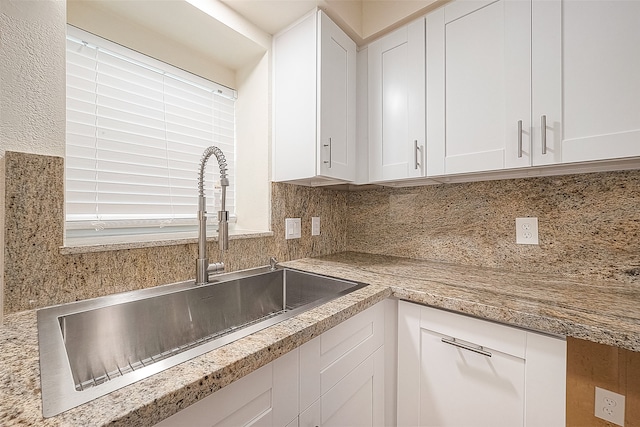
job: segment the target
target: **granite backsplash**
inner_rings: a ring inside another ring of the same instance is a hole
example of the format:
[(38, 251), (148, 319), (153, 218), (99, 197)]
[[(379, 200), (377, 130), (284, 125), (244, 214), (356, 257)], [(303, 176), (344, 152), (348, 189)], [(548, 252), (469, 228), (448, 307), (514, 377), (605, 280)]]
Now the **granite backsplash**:
[[(62, 158), (15, 152), (5, 152), (5, 233), (4, 314), (185, 280), (194, 279), (197, 248), (196, 243), (133, 249), (67, 254), (61, 254), (60, 248), (63, 243), (64, 207), (64, 164)], [(310, 188), (278, 183), (272, 186), (272, 226), (273, 236), (232, 240), (225, 258), (227, 271), (234, 271), (268, 264), (269, 257), (274, 256), (281, 261), (346, 251), (347, 193), (330, 189)], [(302, 217), (302, 239), (284, 240), (284, 217)], [(311, 237), (311, 216), (320, 216), (322, 220), (322, 235)], [(216, 242), (209, 242), (208, 247), (209, 257), (213, 260), (221, 259)]]
[[(272, 236), (232, 240), (225, 260), (228, 272), (267, 264), (271, 255), (283, 261), (349, 251), (398, 256), (526, 272), (557, 273), (580, 277), (640, 283), (640, 171), (602, 173), (399, 188), (376, 188), (350, 192), (272, 183)], [(64, 167), (62, 158), (7, 151), (5, 158), (5, 232), (4, 313), (9, 313), (185, 280), (193, 278), (197, 244), (186, 244), (97, 252), (62, 254), (64, 214)], [(538, 216), (540, 245), (515, 245), (515, 217)], [(302, 239), (284, 240), (284, 221), (286, 217), (302, 217)], [(310, 237), (311, 216), (322, 217), (322, 235)], [(216, 242), (209, 242), (210, 259), (219, 259)]]
[[(347, 249), (351, 251), (399, 256), (475, 266), (494, 267), (513, 271), (566, 274), (578, 277), (640, 283), (640, 170), (491, 181), (403, 188), (383, 188), (349, 193), (348, 203), (349, 221), (347, 231)], [(516, 245), (515, 240), (515, 217), (538, 217), (539, 245)]]

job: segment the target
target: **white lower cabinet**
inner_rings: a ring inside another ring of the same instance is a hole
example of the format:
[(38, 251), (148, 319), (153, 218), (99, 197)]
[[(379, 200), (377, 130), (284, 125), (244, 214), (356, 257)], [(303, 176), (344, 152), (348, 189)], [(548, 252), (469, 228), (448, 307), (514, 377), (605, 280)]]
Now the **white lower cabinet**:
[(159, 423), (157, 427), (184, 426), (284, 426), (288, 427), (305, 426), (384, 426), (385, 391), (384, 387), (385, 369), (384, 345), (385, 339), (385, 311), (394, 308), (395, 301), (386, 300), (358, 314), (265, 366)]
[(400, 302), (398, 309), (398, 425), (403, 426), (533, 426), (565, 426), (566, 340), (406, 302)]
[(201, 426), (285, 426), (297, 417), (298, 349), (286, 354), (278, 359), (166, 419), (156, 425), (156, 427)]
[(384, 392), (385, 361), (384, 354), (385, 330), (385, 306), (393, 302), (385, 301), (366, 310), (300, 347), (300, 408), (302, 412), (299, 426), (384, 426), (384, 409), (385, 405)]

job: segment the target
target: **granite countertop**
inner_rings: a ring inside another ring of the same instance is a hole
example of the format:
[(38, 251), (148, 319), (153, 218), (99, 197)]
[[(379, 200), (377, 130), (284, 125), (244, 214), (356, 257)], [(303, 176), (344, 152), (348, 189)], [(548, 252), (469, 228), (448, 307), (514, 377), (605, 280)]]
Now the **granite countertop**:
[(534, 273), (522, 273), (417, 260), (356, 253), (343, 253), (330, 256), (292, 261), (282, 264), (292, 268), (364, 282), (370, 285), (319, 307), (198, 357), (54, 417), (43, 420), (41, 413), (39, 358), (35, 310), (6, 316), (0, 331), (0, 425), (35, 425), (56, 426), (93, 425), (152, 425), (273, 360), (363, 310), (391, 296), (548, 333), (570, 336), (640, 352), (640, 285), (611, 282), (591, 282)]

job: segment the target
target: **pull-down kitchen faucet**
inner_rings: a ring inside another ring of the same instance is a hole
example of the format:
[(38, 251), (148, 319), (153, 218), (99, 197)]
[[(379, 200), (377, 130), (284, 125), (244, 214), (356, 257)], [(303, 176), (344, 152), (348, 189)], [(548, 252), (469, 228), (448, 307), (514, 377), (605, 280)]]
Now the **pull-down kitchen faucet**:
[(211, 155), (215, 155), (217, 159), (220, 171), (221, 199), (220, 211), (218, 213), (218, 234), (219, 248), (223, 255), (228, 248), (228, 211), (226, 211), (226, 188), (229, 184), (229, 180), (227, 176), (227, 165), (225, 157), (222, 151), (217, 146), (210, 146), (204, 152), (201, 158), (200, 163), (198, 185), (199, 194), (198, 205), (198, 257), (196, 261), (196, 285), (208, 284), (210, 274), (224, 272), (224, 262), (214, 263), (210, 264), (207, 256), (206, 241), (206, 200), (204, 190), (204, 171), (208, 160)]

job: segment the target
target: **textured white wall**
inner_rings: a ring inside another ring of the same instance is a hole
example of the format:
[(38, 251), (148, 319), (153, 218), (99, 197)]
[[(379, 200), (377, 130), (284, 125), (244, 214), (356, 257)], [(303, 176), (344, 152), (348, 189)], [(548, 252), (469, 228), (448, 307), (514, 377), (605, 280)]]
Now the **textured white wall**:
[(4, 192), (4, 155), (7, 150), (47, 155), (64, 156), (65, 148), (65, 42), (66, 0), (0, 0), (0, 175), (0, 262), (0, 324), (2, 317), (4, 278), (4, 215), (5, 211)]
[(0, 47), (1, 51), (0, 72), (0, 157), (7, 150), (59, 156), (64, 156), (65, 128), (65, 42), (66, 4), (64, 0), (1, 0), (0, 5)]

